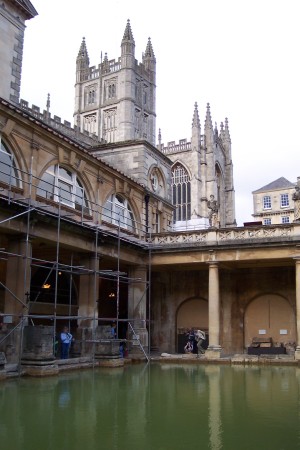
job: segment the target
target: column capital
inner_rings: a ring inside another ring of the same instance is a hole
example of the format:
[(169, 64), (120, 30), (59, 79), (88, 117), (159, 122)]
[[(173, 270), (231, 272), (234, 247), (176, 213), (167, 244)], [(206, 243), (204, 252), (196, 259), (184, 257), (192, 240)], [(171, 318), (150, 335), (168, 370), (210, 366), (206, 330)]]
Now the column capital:
[(211, 267), (214, 268), (212, 267), (218, 268), (220, 264), (220, 262), (218, 261), (207, 261), (207, 265), (208, 263), (209, 267)]

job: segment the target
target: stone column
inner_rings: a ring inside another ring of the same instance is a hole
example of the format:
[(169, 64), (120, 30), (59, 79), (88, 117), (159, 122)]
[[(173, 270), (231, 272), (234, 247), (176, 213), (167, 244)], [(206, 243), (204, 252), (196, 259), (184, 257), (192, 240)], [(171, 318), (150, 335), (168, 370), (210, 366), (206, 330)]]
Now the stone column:
[(209, 299), (209, 344), (208, 348), (205, 353), (206, 358), (211, 359), (220, 358), (221, 352), (221, 348), (219, 340), (220, 334), (220, 310), (219, 281), (219, 277), (218, 262), (209, 262), (209, 291), (208, 295)]
[(5, 291), (5, 303), (4, 312), (8, 315), (4, 320), (15, 324), (19, 322), (20, 318), (17, 316), (28, 313), (26, 293), (29, 293), (30, 289), (31, 273), (31, 263), (32, 245), (30, 241), (20, 237), (9, 240), (7, 251), (11, 254), (8, 255), (5, 285), (7, 289)]
[(75, 353), (83, 355), (88, 354), (91, 350), (91, 345), (84, 342), (92, 338), (92, 329), (97, 326), (97, 322), (95, 323), (98, 317), (98, 305), (97, 301), (99, 296), (99, 275), (96, 273), (99, 269), (99, 258), (94, 255), (92, 255), (81, 258), (81, 265), (86, 269), (80, 276), (78, 306), (78, 327), (75, 338), (74, 349)]
[[(131, 267), (129, 274), (130, 279), (129, 283), (128, 302), (128, 317), (130, 322), (134, 329), (134, 332), (147, 353), (148, 347), (148, 331), (146, 326), (147, 312), (147, 266)], [(132, 351), (140, 353), (141, 350), (138, 342), (132, 344)], [(135, 336), (128, 325), (128, 331), (130, 339), (135, 339)]]
[(295, 359), (300, 360), (300, 259), (296, 259), (296, 279), (295, 283), (296, 299), (296, 322), (297, 338), (295, 355)]

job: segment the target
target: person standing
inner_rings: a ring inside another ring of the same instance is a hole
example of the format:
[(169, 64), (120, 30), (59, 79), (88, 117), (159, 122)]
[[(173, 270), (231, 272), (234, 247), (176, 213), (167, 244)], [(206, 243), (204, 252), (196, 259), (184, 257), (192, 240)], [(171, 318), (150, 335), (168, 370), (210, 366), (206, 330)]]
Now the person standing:
[(60, 336), (61, 342), (61, 358), (64, 359), (68, 359), (69, 357), (69, 351), (71, 343), (73, 339), (72, 335), (73, 334), (69, 333), (68, 327), (65, 326), (62, 331)]

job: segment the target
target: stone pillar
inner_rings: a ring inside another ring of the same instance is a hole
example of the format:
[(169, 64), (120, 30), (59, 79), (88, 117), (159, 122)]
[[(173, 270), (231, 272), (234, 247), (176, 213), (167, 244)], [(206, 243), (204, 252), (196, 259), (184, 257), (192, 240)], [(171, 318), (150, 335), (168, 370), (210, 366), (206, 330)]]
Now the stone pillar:
[(5, 291), (5, 300), (4, 313), (8, 315), (3, 320), (8, 323), (10, 322), (14, 324), (18, 323), (20, 319), (18, 316), (29, 313), (26, 307), (27, 302), (26, 293), (30, 291), (31, 271), (31, 261), (32, 247), (31, 242), (23, 238), (14, 238), (9, 241), (7, 250), (10, 255), (8, 255), (6, 275), (5, 285), (7, 289)]
[[(139, 266), (130, 268), (129, 276), (130, 278), (129, 284), (128, 301), (128, 317), (130, 322), (134, 329), (134, 331), (146, 352), (148, 351), (148, 331), (146, 326), (147, 312), (147, 266)], [(141, 350), (138, 342), (133, 342), (131, 348), (131, 352), (135, 352), (140, 353)], [(128, 332), (130, 339), (136, 339), (128, 324)]]
[(209, 291), (208, 295), (209, 299), (209, 344), (208, 348), (205, 353), (206, 358), (211, 359), (220, 358), (221, 352), (220, 339), (220, 310), (219, 281), (219, 277), (218, 262), (209, 262)]
[(297, 338), (295, 355), (295, 359), (300, 360), (300, 259), (296, 259), (296, 278), (295, 282), (296, 300), (296, 320)]
[(96, 273), (99, 269), (99, 258), (96, 258), (95, 255), (91, 255), (91, 256), (81, 259), (81, 265), (86, 269), (80, 277), (79, 296), (78, 306), (79, 306), (78, 312), (78, 316), (83, 318), (78, 318), (78, 324), (80, 327), (84, 327), (93, 328), (93, 318), (98, 319), (98, 311), (97, 302), (99, 294), (99, 277), (97, 273)]
[(97, 326), (98, 311), (98, 304), (97, 302), (99, 294), (99, 275), (96, 273), (99, 269), (99, 258), (94, 254), (87, 257), (81, 257), (81, 264), (86, 270), (80, 276), (78, 306), (79, 306), (78, 311), (78, 329), (75, 336), (74, 348), (75, 354), (82, 355), (88, 354), (91, 350), (91, 346), (84, 341), (88, 340), (92, 338), (92, 329)]

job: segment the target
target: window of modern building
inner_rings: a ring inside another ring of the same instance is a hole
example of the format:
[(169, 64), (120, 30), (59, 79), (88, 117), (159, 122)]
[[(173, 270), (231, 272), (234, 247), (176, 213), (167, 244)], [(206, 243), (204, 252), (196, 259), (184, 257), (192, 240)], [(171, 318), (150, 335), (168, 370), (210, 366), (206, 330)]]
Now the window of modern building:
[(271, 225), (271, 218), (267, 218), (263, 219), (263, 224), (266, 225)]
[(269, 196), (264, 196), (263, 199), (263, 209), (271, 209), (271, 197)]
[(174, 212), (174, 222), (179, 221), (185, 221), (191, 219), (191, 192), (190, 179), (189, 175), (187, 171), (180, 163), (176, 163), (172, 170), (173, 201), (173, 204), (176, 208)]
[(89, 214), (89, 207), (87, 198), (83, 187), (76, 174), (58, 165), (53, 165), (46, 170), (39, 183), (37, 191), (37, 195), (41, 196), (46, 198), (63, 204), (78, 210), (82, 210), (85, 214)]
[(126, 199), (118, 194), (117, 195), (113, 194), (108, 199), (105, 204), (103, 208), (103, 213), (102, 217), (104, 221), (117, 225), (133, 232), (135, 231), (135, 222), (133, 213), (127, 199)]
[(281, 207), (288, 207), (289, 205), (289, 198), (288, 194), (281, 194), (280, 198), (281, 202)]
[(1, 144), (0, 149), (0, 181), (6, 184), (13, 186), (20, 186), (20, 178), (18, 175), (18, 171), (14, 156), (12, 152), (11, 152), (6, 144), (0, 139)]
[(288, 216), (283, 216), (281, 219), (281, 221), (283, 224), (286, 223), (290, 223), (290, 217)]

